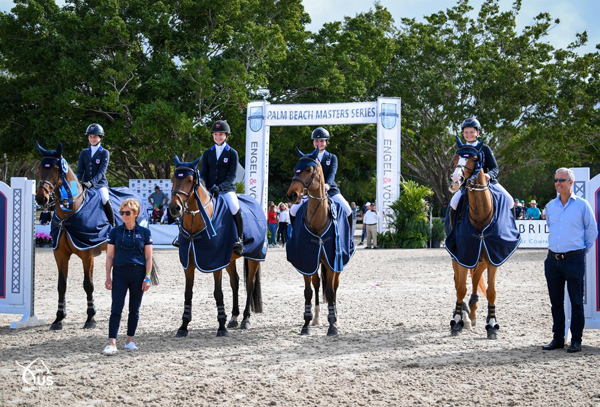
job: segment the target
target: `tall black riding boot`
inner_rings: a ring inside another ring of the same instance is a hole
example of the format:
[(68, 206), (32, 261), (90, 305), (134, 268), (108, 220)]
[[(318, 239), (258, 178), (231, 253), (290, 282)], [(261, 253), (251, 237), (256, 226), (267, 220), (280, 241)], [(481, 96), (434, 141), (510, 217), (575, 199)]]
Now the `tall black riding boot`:
[(111, 204), (110, 200), (108, 201), (103, 206), (104, 210), (109, 223), (112, 227), (116, 226), (115, 218), (113, 208)]
[(233, 215), (234, 221), (236, 225), (238, 233), (238, 238), (236, 242), (234, 244), (233, 249), (236, 254), (241, 256), (243, 251), (243, 221), (241, 209), (239, 209), (237, 213)]
[(452, 230), (455, 226), (455, 212), (456, 212), (452, 207), (448, 206), (449, 214), (450, 226), (450, 230)]

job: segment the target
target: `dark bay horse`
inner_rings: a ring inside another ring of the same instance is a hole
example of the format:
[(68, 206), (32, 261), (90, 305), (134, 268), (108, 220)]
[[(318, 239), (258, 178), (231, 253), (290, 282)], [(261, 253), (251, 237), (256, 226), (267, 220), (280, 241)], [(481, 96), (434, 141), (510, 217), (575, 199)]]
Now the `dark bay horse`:
[[(44, 150), (38, 143), (38, 148), (43, 157), (39, 169), (39, 176), (40, 180), (35, 197), (37, 203), (42, 206), (50, 205), (55, 203), (55, 214), (61, 222), (67, 220), (72, 214), (77, 212), (85, 198), (85, 193), (77, 178), (62, 156), (62, 144), (59, 143), (56, 150)], [(84, 272), (84, 279), (83, 286), (87, 296), (87, 319), (83, 327), (85, 329), (95, 328), (96, 324), (94, 317), (96, 313), (93, 296), (93, 277), (94, 255), (98, 255), (102, 251), (106, 251), (106, 242), (93, 250), (78, 250), (68, 238), (66, 233), (61, 233), (56, 248), (53, 252), (58, 269), (58, 289), (59, 297), (56, 318), (49, 329), (54, 330), (62, 330), (62, 320), (67, 316), (65, 296), (67, 286), (68, 266), (71, 255), (75, 254), (82, 260)], [(72, 203), (56, 201), (54, 197), (61, 197), (60, 189), (65, 183), (76, 188), (66, 188), (70, 193), (77, 191), (72, 196)]]
[[(478, 286), (484, 290), (488, 303), (488, 311), (486, 329), (488, 339), (497, 339), (499, 327), (495, 313), (496, 290), (495, 284), (498, 267), (490, 262), (486, 250), (482, 250), (478, 264), (473, 270), (462, 266), (454, 259), (452, 260), (457, 300), (451, 323), (451, 336), (458, 336), (464, 326), (475, 325), (478, 296), (477, 291)], [(492, 194), (489, 188), (489, 183), (481, 166), (481, 150), (484, 140), (475, 146), (463, 144), (457, 136), (458, 149), (453, 159), (451, 179), (451, 191), (455, 192), (460, 188), (464, 186), (466, 190), (466, 199), (468, 203), (468, 219), (479, 234), (490, 224), (494, 215), (494, 206)], [(467, 276), (470, 272), (472, 277), (472, 292), (468, 306), (463, 302), (467, 292)], [(483, 273), (487, 269), (487, 291), (481, 277)]]
[[(206, 223), (200, 213), (203, 209), (207, 216), (212, 219), (215, 207), (213, 197), (205, 187), (196, 168), (200, 159), (190, 163), (183, 163), (175, 156), (176, 169), (172, 181), (172, 195), (168, 209), (174, 218), (181, 218), (181, 227), (192, 240), (207, 227)], [(217, 332), (217, 337), (228, 336), (227, 328), (234, 328), (238, 326), (239, 306), (238, 298), (239, 284), (239, 277), (236, 266), (236, 260), (242, 256), (235, 254), (232, 249), (229, 265), (225, 268), (229, 274), (231, 287), (233, 292), (233, 301), (232, 316), (226, 328), (225, 324), (228, 317), (225, 312), (222, 285), (222, 269), (212, 272), (215, 284), (214, 292), (218, 313), (217, 317), (219, 325)], [(251, 310), (257, 313), (262, 313), (262, 304), (260, 262), (244, 258), (244, 276), (246, 283), (246, 304), (240, 329), (250, 329), (250, 322)], [(193, 289), (196, 265), (194, 259), (194, 250), (189, 250), (188, 263), (185, 273), (185, 291), (184, 310), (182, 318), (182, 323), (175, 337), (186, 337), (188, 333), (188, 325), (192, 318), (192, 305)], [(211, 256), (211, 253), (201, 253), (206, 256)], [(180, 254), (183, 249), (180, 245)]]
[[(309, 232), (313, 234), (313, 240), (318, 239), (318, 244), (326, 245), (322, 239), (323, 235), (332, 225), (331, 203), (328, 197), (325, 187), (325, 181), (322, 168), (317, 158), (318, 151), (305, 155), (297, 149), (300, 161), (296, 167), (294, 176), (287, 192), (287, 196), (290, 202), (301, 203), (304, 196), (308, 197), (303, 218), (294, 219), (294, 228), (301, 228), (305, 225)], [(310, 324), (312, 320), (314, 325), (318, 325), (320, 309), (319, 302), (319, 290), (322, 279), (323, 298), (328, 304), (328, 318), (329, 326), (327, 336), (333, 336), (338, 335), (336, 303), (336, 296), (340, 281), (341, 271), (334, 271), (327, 260), (325, 250), (320, 250), (318, 260), (320, 264), (321, 276), (316, 270), (312, 275), (302, 272), (304, 279), (304, 289), (305, 303), (304, 324), (301, 331), (301, 335), (311, 335)], [(312, 306), (313, 286), (315, 293), (314, 319), (313, 317)], [(287, 245), (288, 255), (294, 246), (291, 240)], [(345, 215), (340, 214), (340, 219), (344, 220)], [(299, 253), (300, 257), (306, 253)], [(300, 244), (309, 242), (299, 242)]]

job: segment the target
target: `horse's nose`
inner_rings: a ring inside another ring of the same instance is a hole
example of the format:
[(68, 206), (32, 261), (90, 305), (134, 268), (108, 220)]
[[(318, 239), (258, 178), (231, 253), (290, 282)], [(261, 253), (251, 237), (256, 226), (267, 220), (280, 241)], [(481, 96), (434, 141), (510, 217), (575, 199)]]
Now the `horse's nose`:
[(289, 202), (296, 202), (298, 198), (298, 194), (295, 192), (291, 192), (293, 193), (288, 193), (287, 195)]
[(36, 202), (41, 206), (45, 206), (48, 202), (48, 198), (45, 196), (38, 196), (40, 197), (36, 197)]
[(451, 180), (455, 183), (457, 183), (461, 182), (462, 176), (462, 175), (457, 173), (453, 173), (451, 177)]
[(172, 217), (176, 218), (180, 216), (181, 210), (181, 206), (178, 204), (174, 204), (174, 205), (169, 207), (168, 209)]

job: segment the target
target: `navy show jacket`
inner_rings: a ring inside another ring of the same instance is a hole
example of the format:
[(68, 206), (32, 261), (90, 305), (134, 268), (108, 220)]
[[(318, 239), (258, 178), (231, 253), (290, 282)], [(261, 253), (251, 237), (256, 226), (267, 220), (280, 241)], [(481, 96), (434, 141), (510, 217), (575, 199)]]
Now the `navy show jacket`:
[(108, 187), (108, 182), (106, 178), (106, 172), (109, 162), (109, 151), (100, 146), (92, 158), (91, 153), (91, 147), (82, 150), (80, 154), (76, 175), (80, 182), (90, 181), (94, 188)]
[(203, 153), (201, 160), (201, 171), (200, 175), (205, 184), (206, 188), (209, 189), (214, 186), (219, 186), (222, 192), (235, 192), (235, 181), (238, 163), (238, 152), (227, 144), (226, 145), (218, 160), (216, 157), (216, 149), (214, 145)]

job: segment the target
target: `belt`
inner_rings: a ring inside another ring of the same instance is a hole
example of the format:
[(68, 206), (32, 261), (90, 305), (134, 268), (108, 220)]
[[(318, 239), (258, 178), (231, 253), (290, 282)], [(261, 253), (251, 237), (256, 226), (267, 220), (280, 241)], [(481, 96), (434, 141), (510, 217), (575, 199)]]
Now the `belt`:
[(378, 224), (376, 223), (372, 223), (374, 224), (366, 224), (367, 226), (376, 225)]
[(564, 253), (556, 253), (550, 250), (548, 250), (550, 256), (557, 260), (563, 260), (570, 257), (577, 255), (584, 252), (586, 250), (584, 249), (581, 249), (577, 250), (571, 251)]

